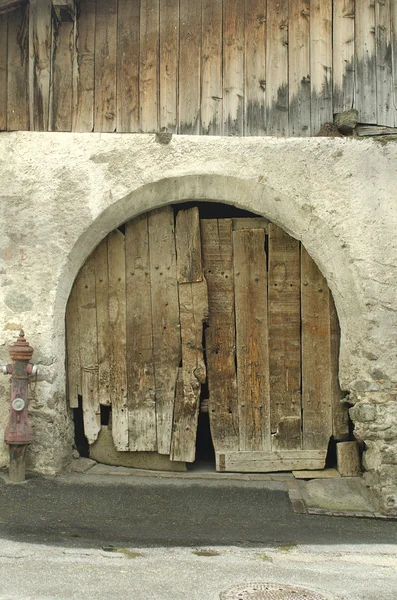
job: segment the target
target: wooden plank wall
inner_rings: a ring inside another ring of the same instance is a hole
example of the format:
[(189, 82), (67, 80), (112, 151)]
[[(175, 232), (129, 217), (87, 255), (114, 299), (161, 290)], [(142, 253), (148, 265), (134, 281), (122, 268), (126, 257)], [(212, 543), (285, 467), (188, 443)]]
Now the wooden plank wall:
[(52, 11), (50, 0), (31, 0), (29, 4), (0, 15), (0, 129), (118, 132), (156, 132), (165, 129), (173, 133), (211, 135), (256, 135), (301, 136), (316, 135), (324, 122), (332, 121), (334, 113), (353, 108), (359, 111), (359, 123), (397, 126), (397, 4), (395, 0), (252, 0), (111, 0), (79, 0), (76, 21), (59, 22)]

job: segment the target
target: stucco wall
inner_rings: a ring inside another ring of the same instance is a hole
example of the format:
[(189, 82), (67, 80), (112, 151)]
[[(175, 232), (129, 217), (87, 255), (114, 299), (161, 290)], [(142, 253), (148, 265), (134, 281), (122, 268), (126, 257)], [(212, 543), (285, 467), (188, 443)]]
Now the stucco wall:
[[(299, 139), (174, 136), (169, 145), (158, 144), (155, 135), (38, 133), (0, 133), (0, 172), (2, 208), (0, 219), (0, 360), (8, 361), (7, 347), (23, 324), (28, 340), (36, 348), (34, 359), (40, 365), (40, 374), (31, 391), (31, 409), (35, 440), (28, 454), (31, 467), (41, 473), (55, 473), (67, 465), (71, 458), (72, 428), (65, 400), (64, 316), (66, 303), (74, 278), (86, 258), (103, 237), (121, 223), (145, 211), (172, 202), (191, 200), (226, 202), (268, 217), (302, 242), (324, 273), (333, 292), (342, 330), (340, 372), (342, 389), (348, 390), (355, 405), (351, 412), (358, 437), (368, 444), (365, 461), (371, 486), (383, 492), (384, 509), (397, 512), (397, 177), (397, 145), (362, 140), (319, 138)], [(0, 389), (0, 439), (4, 432), (8, 409), (9, 379), (3, 378)], [(7, 447), (0, 450), (0, 466), (7, 463)]]

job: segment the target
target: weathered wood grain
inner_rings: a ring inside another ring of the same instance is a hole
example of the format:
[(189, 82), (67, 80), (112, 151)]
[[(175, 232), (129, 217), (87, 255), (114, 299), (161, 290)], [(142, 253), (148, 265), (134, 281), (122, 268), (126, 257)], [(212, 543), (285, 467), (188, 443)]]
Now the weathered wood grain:
[(52, 30), (52, 4), (51, 0), (31, 0), (29, 4), (29, 95), (30, 129), (37, 131), (48, 131), (49, 127), (49, 107), (50, 93)]
[(73, 131), (82, 132), (89, 132), (93, 131), (94, 125), (94, 97), (95, 75), (95, 24), (96, 4), (96, 0), (79, 0), (79, 13), (77, 23), (77, 37), (76, 41), (77, 51), (77, 60), (74, 65), (74, 79), (73, 92), (74, 96), (73, 107), (74, 105), (72, 127)]
[(240, 452), (232, 451), (223, 453), (219, 452), (216, 453), (216, 462), (217, 470), (223, 472), (270, 472), (300, 470), (315, 470), (324, 468), (326, 459), (326, 450), (316, 450), (298, 451), (265, 452)]
[(268, 229), (269, 222), (266, 218), (258, 217), (246, 217), (244, 218), (236, 218), (232, 219), (232, 225), (233, 231), (243, 230), (248, 229), (263, 229), (266, 233)]
[(302, 321), (302, 384), (303, 434), (303, 450), (326, 450), (332, 431), (332, 379), (330, 333), (330, 293), (325, 279), (312, 259), (305, 249), (301, 245), (301, 299)]
[(339, 358), (340, 336), (340, 330), (337, 312), (331, 292), (330, 293), (329, 299), (330, 311), (330, 328), (331, 360), (331, 381), (332, 403), (332, 418), (333, 424), (332, 433), (335, 440), (342, 441), (349, 439), (349, 417), (347, 405), (341, 402), (342, 396), (339, 381)]
[(358, 121), (362, 123), (372, 124), (376, 124), (377, 110), (376, 85), (377, 85), (376, 64), (375, 19), (375, 3), (371, 0), (360, 0), (359, 10), (355, 10), (355, 107), (359, 114)]
[(95, 264), (95, 285), (96, 301), (97, 323), (98, 349), (98, 374), (99, 396), (100, 404), (107, 406), (111, 405), (110, 382), (110, 358), (112, 350), (111, 343), (111, 334), (109, 318), (109, 284), (108, 261), (108, 241), (106, 237), (99, 245), (94, 252)]
[(117, 123), (116, 96), (116, 68), (117, 60), (116, 56), (117, 40), (117, 0), (106, 0), (106, 2), (97, 2), (96, 7), (95, 40), (95, 91), (94, 95), (95, 111), (94, 131), (109, 132), (115, 132)]
[(177, 264), (177, 278), (179, 283), (197, 282), (202, 281), (203, 277), (201, 242), (199, 219), (199, 211), (197, 207), (185, 210), (181, 210), (177, 213), (176, 222), (176, 242)]
[(209, 413), (212, 438), (215, 449), (219, 451), (238, 448), (239, 439), (237, 385), (236, 377), (234, 289), (232, 235), (232, 221), (228, 219), (215, 220), (201, 220), (201, 232), (204, 275), (208, 285), (209, 307), (209, 325), (205, 332), (207, 367), (207, 375), (209, 390)]
[(266, 55), (267, 59), (266, 72), (266, 123), (268, 135), (283, 136), (287, 135), (288, 131), (289, 96), (288, 87), (288, 0), (281, 0), (277, 2), (267, 2), (267, 25), (266, 30), (267, 48)]
[(140, 130), (143, 132), (151, 132), (158, 131), (159, 91), (159, 0), (141, 0), (140, 7), (140, 60), (139, 83), (140, 119)]
[(19, 7), (28, 3), (28, 0), (0, 0), (0, 15), (14, 10)]
[(300, 328), (301, 324), (300, 279), (300, 243), (271, 222), (269, 226), (268, 253), (268, 308), (270, 383), (272, 444), (275, 449), (301, 449), (301, 444), (301, 362), (300, 358), (301, 350)]
[(126, 224), (125, 236), (126, 254), (126, 286), (127, 354), (128, 398), (129, 424), (129, 451), (157, 451), (156, 407), (153, 350), (151, 288), (148, 225), (148, 218), (145, 214)]
[(126, 302), (125, 279), (125, 243), (124, 236), (119, 230), (115, 230), (108, 235), (108, 267), (109, 289), (109, 329), (111, 338), (110, 367), (110, 392), (112, 407), (112, 430), (113, 440), (117, 450), (124, 451), (129, 450), (128, 427), (127, 381), (126, 346)]
[(223, 131), (224, 135), (231, 135), (242, 136), (244, 124), (244, 13), (241, 9), (239, 0), (229, 0), (223, 4)]
[(72, 127), (73, 99), (73, 65), (75, 54), (75, 26), (74, 22), (58, 22), (54, 19), (53, 26), (52, 72), (51, 80), (50, 101), (50, 118), (49, 129), (52, 131), (71, 131)]
[(391, 15), (391, 21), (392, 57), (392, 66), (393, 70), (392, 74), (393, 90), (393, 105), (395, 112), (394, 126), (397, 126), (397, 4), (394, 0), (390, 5)]
[(311, 0), (310, 7), (310, 70), (311, 92), (311, 113), (312, 111), (311, 123), (312, 135), (317, 134), (324, 123), (333, 121), (332, 75), (332, 0)]
[(7, 75), (7, 129), (11, 131), (14, 130), (29, 130), (28, 79), (29, 34), (29, 7), (22, 7), (8, 14), (8, 24)]
[(377, 103), (377, 125), (394, 126), (395, 122), (396, 108), (394, 104), (393, 76), (392, 53), (391, 8), (391, 0), (378, 0), (375, 4), (376, 44)]
[(8, 36), (7, 32), (8, 24), (7, 14), (1, 15), (0, 13), (0, 130), (7, 130), (7, 64), (8, 42)]
[[(354, 101), (355, 85), (354, 79), (355, 57), (354, 39), (355, 33), (355, 0), (334, 0), (333, 17), (333, 107), (334, 113), (342, 112), (353, 108)], [(360, 10), (360, 3), (357, 10)]]
[(160, 75), (159, 79), (160, 91), (160, 130), (164, 130), (173, 133), (177, 133), (178, 97), (178, 67), (179, 45), (179, 0), (160, 0)]
[(289, 135), (296, 136), (302, 137), (311, 135), (311, 106), (310, 63), (310, 0), (290, 0), (289, 5), (288, 67), (289, 113)]
[(79, 288), (81, 284), (81, 277), (79, 273), (75, 281), (69, 297), (66, 309), (67, 370), (68, 398), (70, 408), (78, 408), (79, 405), (78, 396), (82, 394), (81, 363), (80, 362), (80, 334), (81, 330), (79, 316), (79, 299), (81, 295)]
[(152, 315), (153, 340), (153, 353), (155, 365), (156, 411), (158, 453), (163, 454), (169, 454), (171, 447), (172, 421), (173, 416), (176, 380), (181, 358), (181, 346), (178, 297), (176, 270), (176, 258), (174, 228), (174, 215), (171, 206), (149, 213), (149, 239), (150, 261)]
[(260, 229), (233, 231), (233, 249), (235, 296), (237, 377), (239, 418), (239, 449), (245, 451), (270, 451), (270, 410), (268, 332), (267, 311), (267, 279), (265, 245), (265, 231)]
[(201, 76), (201, 127), (200, 131), (202, 135), (221, 135), (223, 122), (223, 68), (222, 27), (222, 0), (202, 0), (202, 53)]
[(200, 89), (201, 67), (201, 3), (188, 0), (180, 0), (180, 45), (179, 68), (179, 121), (178, 132), (182, 134), (198, 134), (200, 130)]
[(266, 109), (265, 98), (266, 76), (266, 22), (267, 0), (245, 0), (245, 92), (244, 131), (245, 135), (264, 135), (266, 132)]
[(139, 2), (128, 0), (118, 0), (117, 28), (117, 132), (137, 132), (139, 127), (139, 42), (140, 20), (140, 7)]

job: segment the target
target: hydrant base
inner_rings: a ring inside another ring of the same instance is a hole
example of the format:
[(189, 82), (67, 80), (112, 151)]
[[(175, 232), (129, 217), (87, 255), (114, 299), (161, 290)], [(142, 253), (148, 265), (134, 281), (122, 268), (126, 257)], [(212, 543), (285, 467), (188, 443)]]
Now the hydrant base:
[(25, 481), (25, 471), (26, 461), (25, 461), (27, 445), (14, 444), (10, 444), (9, 447), (10, 458), (9, 471), (9, 483), (21, 483)]

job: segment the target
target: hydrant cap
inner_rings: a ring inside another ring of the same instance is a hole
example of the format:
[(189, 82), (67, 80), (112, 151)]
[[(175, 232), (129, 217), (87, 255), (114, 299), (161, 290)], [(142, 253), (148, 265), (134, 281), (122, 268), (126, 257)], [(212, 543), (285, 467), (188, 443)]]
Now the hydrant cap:
[(9, 347), (9, 352), (11, 357), (13, 361), (20, 360), (24, 360), (29, 361), (32, 357), (33, 353), (33, 349), (28, 343), (25, 338), (24, 332), (22, 329), (17, 340), (13, 345)]

